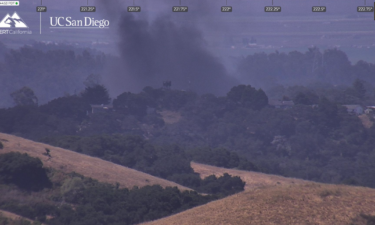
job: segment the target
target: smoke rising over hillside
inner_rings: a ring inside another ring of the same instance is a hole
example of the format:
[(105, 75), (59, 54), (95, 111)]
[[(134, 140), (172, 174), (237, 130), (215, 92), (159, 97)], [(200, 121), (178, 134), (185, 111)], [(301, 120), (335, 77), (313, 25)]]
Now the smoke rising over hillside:
[(172, 81), (172, 88), (195, 91), (199, 93), (206, 93), (225, 94), (237, 81), (229, 76), (223, 64), (206, 49), (203, 37), (200, 31), (191, 25), (182, 24), (178, 24), (172, 21), (171, 17), (161, 16), (152, 21), (136, 17), (129, 13), (122, 11), (118, 19), (117, 28), (117, 34), (119, 37), (119, 52), (121, 56), (121, 62), (116, 63), (110, 67), (114, 68), (107, 77), (107, 85), (116, 92), (131, 91), (138, 91), (147, 86), (160, 87), (163, 81)]

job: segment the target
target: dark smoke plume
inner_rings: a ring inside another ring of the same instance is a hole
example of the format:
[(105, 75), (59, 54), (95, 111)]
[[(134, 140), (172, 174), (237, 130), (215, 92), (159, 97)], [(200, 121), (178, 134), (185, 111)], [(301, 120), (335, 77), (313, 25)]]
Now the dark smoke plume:
[(119, 51), (122, 59), (120, 65), (116, 65), (117, 71), (111, 73), (116, 75), (106, 78), (109, 79), (110, 88), (121, 89), (121, 92), (140, 90), (146, 86), (161, 87), (163, 81), (172, 81), (172, 88), (186, 90), (191, 90), (201, 93), (212, 93), (220, 95), (227, 93), (231, 87), (238, 82), (233, 78), (229, 77), (225, 68), (218, 59), (206, 50), (204, 40), (202, 34), (192, 26), (178, 24), (172, 21), (169, 17), (161, 16), (151, 22), (145, 19), (135, 18), (131, 13), (125, 12), (121, 12), (121, 16), (118, 20)]

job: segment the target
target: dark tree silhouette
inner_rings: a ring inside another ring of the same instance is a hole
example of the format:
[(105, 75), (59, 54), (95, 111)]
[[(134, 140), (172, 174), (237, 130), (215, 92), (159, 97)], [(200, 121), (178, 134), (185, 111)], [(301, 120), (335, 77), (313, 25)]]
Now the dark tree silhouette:
[(264, 91), (261, 89), (257, 90), (253, 87), (249, 85), (240, 85), (233, 87), (227, 94), (227, 98), (239, 104), (252, 109), (258, 110), (264, 107), (268, 104), (268, 98)]
[(171, 88), (172, 82), (170, 81), (164, 81), (163, 83), (163, 87), (169, 89)]
[(365, 98), (366, 90), (364, 86), (364, 82), (362, 80), (358, 79), (357, 79), (353, 82), (353, 86), (352, 84), (356, 97), (357, 97), (361, 99), (364, 99)]
[(28, 105), (38, 105), (38, 99), (31, 88), (27, 87), (23, 87), (23, 88), (10, 94), (17, 106), (18, 105), (23, 105), (21, 106)]
[(82, 94), (82, 97), (87, 103), (92, 104), (109, 104), (110, 102), (110, 98), (108, 92), (108, 90), (102, 85), (96, 85), (92, 87), (86, 87), (86, 88)]
[(293, 100), (295, 104), (300, 105), (308, 105), (317, 104), (319, 100), (319, 97), (316, 95), (312, 93), (307, 93), (299, 92), (295, 97)]
[(86, 117), (87, 111), (91, 110), (90, 109), (90, 105), (81, 97), (77, 96), (69, 96), (65, 97), (62, 97), (55, 99), (44, 105), (40, 106), (40, 111), (47, 114), (52, 115), (58, 116), (60, 118), (68, 118), (76, 120), (81, 120)]
[(47, 175), (46, 171), (43, 167), (43, 164), (39, 158), (33, 158), (26, 154), (12, 152), (0, 155), (0, 183), (12, 183), (23, 189), (33, 191), (37, 191), (41, 190), (46, 187), (51, 187), (51, 183)]

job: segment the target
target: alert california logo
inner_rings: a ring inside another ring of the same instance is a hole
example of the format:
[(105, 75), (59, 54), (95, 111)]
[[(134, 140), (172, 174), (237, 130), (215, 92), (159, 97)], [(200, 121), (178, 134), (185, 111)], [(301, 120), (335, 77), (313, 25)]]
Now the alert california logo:
[(27, 28), (29, 28), (25, 22), (15, 11), (11, 17), (8, 13), (1, 21), (0, 24), (0, 34), (32, 34), (32, 31)]

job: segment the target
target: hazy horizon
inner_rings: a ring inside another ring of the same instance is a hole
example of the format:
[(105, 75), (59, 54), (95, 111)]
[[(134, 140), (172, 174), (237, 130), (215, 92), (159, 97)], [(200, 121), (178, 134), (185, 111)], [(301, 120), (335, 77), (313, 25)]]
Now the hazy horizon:
[[(133, 1), (98, 1), (89, 0), (89, 5), (95, 5), (98, 10), (94, 13), (79, 13), (79, 7), (87, 5), (87, 1), (66, 1), (62, 4), (56, 1), (44, 0), (42, 4), (48, 7), (47, 13), (35, 13), (35, 7), (40, 5), (40, 1), (21, 1), (19, 7), (0, 7), (0, 16), (17, 11), (32, 31), (33, 35), (3, 35), (1, 40), (10, 50), (33, 42), (54, 43), (65, 43), (80, 48), (90, 48), (121, 57), (120, 63), (113, 63), (102, 72), (103, 81), (114, 97), (126, 90), (136, 92), (141, 90), (145, 86), (159, 86), (163, 80), (173, 80), (174, 87), (182, 89), (191, 89), (203, 93), (202, 90), (221, 95), (226, 93), (231, 86), (240, 83), (252, 84), (238, 75), (238, 63), (241, 58), (258, 53), (290, 52), (297, 51), (304, 53), (314, 46), (322, 51), (335, 48), (345, 52), (353, 65), (361, 60), (371, 63), (375, 63), (375, 54), (371, 53), (375, 50), (375, 24), (372, 13), (357, 13), (357, 6), (363, 6), (365, 1), (342, 2), (335, 0), (303, 2), (295, 0), (286, 1), (274, 0), (273, 5), (283, 7), (280, 13), (264, 13), (264, 6), (271, 6), (272, 1), (253, 2), (227, 0), (217, 1), (207, 0), (203, 2), (182, 0), (181, 5), (189, 6), (189, 13), (171, 13), (171, 7), (179, 5), (179, 1), (173, 0), (158, 1), (134, 0), (134, 4), (142, 7), (141, 13), (127, 13), (125, 7), (133, 5)], [(59, 16), (82, 20), (86, 17), (93, 17), (98, 20), (107, 19), (110, 23), (109, 29), (50, 29), (50, 19)], [(311, 13), (311, 6), (327, 6), (327, 13)], [(220, 13), (220, 7), (226, 5), (233, 6), (233, 13)], [(40, 33), (39, 23), (42, 24)]]

